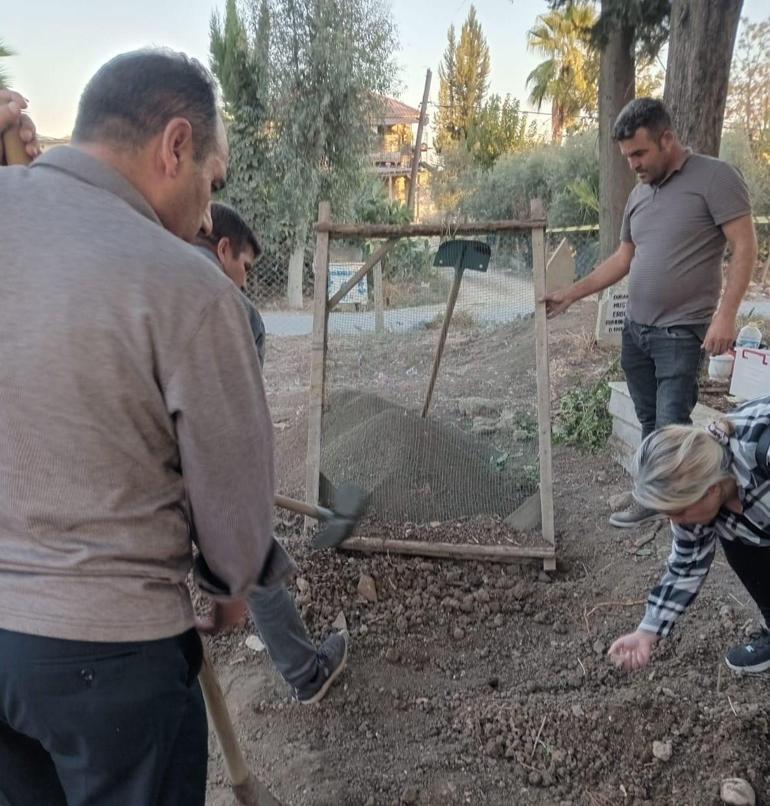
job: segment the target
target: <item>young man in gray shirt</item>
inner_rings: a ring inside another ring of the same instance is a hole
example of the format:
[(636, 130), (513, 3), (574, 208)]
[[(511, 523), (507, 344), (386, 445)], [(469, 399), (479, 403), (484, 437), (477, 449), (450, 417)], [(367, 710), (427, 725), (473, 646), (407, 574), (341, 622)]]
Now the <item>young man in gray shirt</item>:
[[(563, 312), (576, 301), (607, 288), (629, 274), (627, 310), (622, 339), (621, 362), (644, 437), (666, 424), (688, 423), (698, 396), (697, 376), (704, 352), (720, 355), (732, 346), (736, 331), (736, 316), (756, 262), (757, 248), (747, 188), (739, 174), (724, 161), (691, 152), (678, 141), (665, 106), (658, 100), (642, 98), (630, 102), (621, 112), (614, 125), (613, 136), (640, 181), (627, 201), (618, 250), (584, 279), (545, 298), (549, 317)], [(609, 520), (616, 527), (632, 527), (664, 516), (634, 503), (628, 509), (613, 515)], [(730, 244), (731, 255), (722, 289), (722, 262), (725, 244)]]
[[(303, 704), (319, 703), (346, 666), (348, 650), (348, 635), (346, 631), (332, 633), (316, 651), (292, 597), (285, 585), (281, 584), (268, 589), (257, 589), (249, 596), (248, 607), (255, 625), (279, 673), (291, 687), (295, 698)], [(216, 263), (239, 289), (245, 289), (247, 275), (263, 251), (256, 236), (243, 218), (232, 207), (216, 202), (211, 204), (211, 233), (200, 233), (196, 242), (210, 259)], [(243, 294), (242, 301), (247, 312), (260, 364), (264, 363), (266, 331), (262, 317), (248, 298)], [(283, 547), (277, 543), (276, 550), (284, 553)]]
[(253, 591), (278, 584), (293, 566), (276, 551), (272, 534), (273, 480), (272, 428), (258, 360), (238, 289), (190, 244), (201, 226), (212, 192), (224, 183), (228, 152), (213, 79), (198, 62), (172, 51), (148, 50), (116, 56), (94, 75), (81, 98), (71, 146), (52, 149), (29, 166), (0, 168), (0, 658), (0, 801), (12, 806), (110, 804), (204, 805), (207, 758), (206, 714), (197, 677), (202, 652), (186, 581), (192, 562), (192, 535), (200, 552), (194, 569), (199, 587), (216, 602), (214, 622), (223, 626)]

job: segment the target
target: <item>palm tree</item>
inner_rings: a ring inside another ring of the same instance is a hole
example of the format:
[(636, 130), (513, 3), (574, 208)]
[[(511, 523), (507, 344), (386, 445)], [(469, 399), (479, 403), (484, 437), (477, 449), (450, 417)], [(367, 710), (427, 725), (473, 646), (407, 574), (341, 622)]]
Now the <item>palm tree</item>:
[[(2, 41), (0, 41), (0, 58), (6, 58), (15, 55), (13, 51), (4, 45)], [(8, 79), (8, 74), (1, 65), (0, 68), (0, 89), (6, 86)]]
[(591, 112), (596, 108), (598, 73), (598, 56), (590, 47), (590, 31), (598, 19), (594, 8), (585, 0), (577, 0), (562, 10), (555, 10), (538, 17), (534, 28), (528, 32), (528, 49), (547, 57), (527, 76), (527, 85), (531, 86), (530, 101), (539, 109), (546, 100), (551, 100), (551, 116), (552, 138), (554, 142), (560, 142), (565, 128), (574, 122), (581, 111)]

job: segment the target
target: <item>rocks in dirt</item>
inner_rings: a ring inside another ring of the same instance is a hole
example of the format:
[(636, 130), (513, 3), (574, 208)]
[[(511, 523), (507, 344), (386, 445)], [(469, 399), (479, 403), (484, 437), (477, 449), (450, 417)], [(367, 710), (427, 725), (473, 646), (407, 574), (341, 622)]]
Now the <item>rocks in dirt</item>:
[(478, 397), (467, 397), (458, 400), (458, 409), (463, 416), (472, 417), (498, 415), (505, 405), (505, 401)]
[(390, 663), (394, 664), (398, 663), (401, 659), (401, 655), (398, 649), (394, 647), (389, 647), (385, 653), (385, 660)]
[(544, 583), (551, 583), (552, 579), (550, 575), (544, 571), (540, 571), (538, 575), (538, 581)]
[(465, 631), (459, 627), (455, 627), (453, 630), (452, 636), (454, 640), (458, 641), (462, 640), (465, 636)]
[(525, 581), (518, 581), (513, 587), (511, 591), (513, 598), (517, 600), (521, 600), (527, 598), (530, 592), (529, 587)]
[(297, 577), (295, 580), (295, 584), (298, 590), (302, 594), (308, 592), (310, 587), (309, 582), (305, 578), (301, 577)]
[(756, 802), (756, 796), (752, 787), (746, 780), (739, 778), (728, 778), (721, 781), (720, 794), (722, 802), (731, 806), (755, 806)]
[(251, 635), (246, 638), (244, 644), (250, 649), (255, 652), (259, 653), (264, 651), (266, 647), (259, 637), (256, 635)]
[(411, 806), (417, 803), (418, 799), (418, 791), (416, 787), (412, 786), (407, 786), (402, 792), (400, 798), (400, 802), (406, 806)]
[(340, 611), (332, 624), (332, 628), (340, 632), (348, 632), (347, 620), (345, 616), (344, 611)]
[(652, 746), (652, 753), (654, 757), (664, 762), (670, 761), (673, 749), (671, 741), (653, 741)]
[(592, 646), (594, 653), (600, 656), (605, 654), (607, 648), (605, 643), (599, 639), (597, 639)]
[(369, 574), (361, 574), (358, 582), (357, 589), (358, 594), (365, 600), (371, 603), (377, 603), (378, 599), (375, 581)]
[(630, 506), (633, 501), (632, 493), (627, 491), (622, 493), (616, 494), (609, 497), (608, 502), (609, 507), (612, 512), (615, 512), (623, 510)]
[(493, 618), (493, 625), (498, 628), (503, 626), (505, 622), (504, 616), (499, 613)]
[(569, 629), (567, 625), (563, 622), (559, 621), (554, 621), (552, 628), (554, 633), (564, 635), (568, 633)]

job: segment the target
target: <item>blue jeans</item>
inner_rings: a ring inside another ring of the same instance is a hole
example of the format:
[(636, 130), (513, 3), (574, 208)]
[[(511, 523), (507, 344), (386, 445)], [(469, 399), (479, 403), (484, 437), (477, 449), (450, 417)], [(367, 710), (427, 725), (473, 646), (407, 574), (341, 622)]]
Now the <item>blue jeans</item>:
[(204, 806), (208, 751), (206, 711), (197, 678), (202, 656), (200, 639), (194, 630), (169, 639), (139, 642), (94, 642), (63, 640), (0, 630), (0, 803), (4, 806), (94, 806)]
[(307, 631), (291, 595), (282, 583), (274, 587), (260, 589), (249, 597), (248, 605), (252, 618), (271, 659), (284, 680), (293, 688), (305, 690), (314, 688), (315, 683), (321, 680), (322, 674), (316, 649), (310, 640)]
[(695, 325), (660, 327), (641, 325), (626, 319), (622, 335), (621, 364), (642, 430), (642, 439), (665, 424), (691, 424), (690, 415), (697, 402), (698, 392), (697, 378), (703, 357), (702, 345), (707, 325)]

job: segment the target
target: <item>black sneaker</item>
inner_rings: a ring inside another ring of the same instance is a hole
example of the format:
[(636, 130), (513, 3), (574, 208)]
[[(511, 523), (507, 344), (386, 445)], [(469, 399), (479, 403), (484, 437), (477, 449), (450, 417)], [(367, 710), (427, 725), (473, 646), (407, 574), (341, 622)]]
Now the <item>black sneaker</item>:
[(317, 683), (305, 689), (295, 689), (295, 697), (299, 703), (310, 705), (321, 701), (336, 679), (345, 668), (347, 660), (349, 636), (346, 630), (330, 635), (321, 646), (318, 652), (319, 660), (319, 672), (317, 676)]
[(726, 653), (725, 662), (731, 670), (741, 673), (761, 673), (770, 669), (770, 631), (763, 626), (761, 635), (745, 645), (730, 648)]
[(655, 510), (649, 509), (634, 501), (630, 506), (623, 510), (612, 514), (609, 519), (610, 524), (618, 528), (631, 528), (655, 521), (666, 519), (666, 515)]

